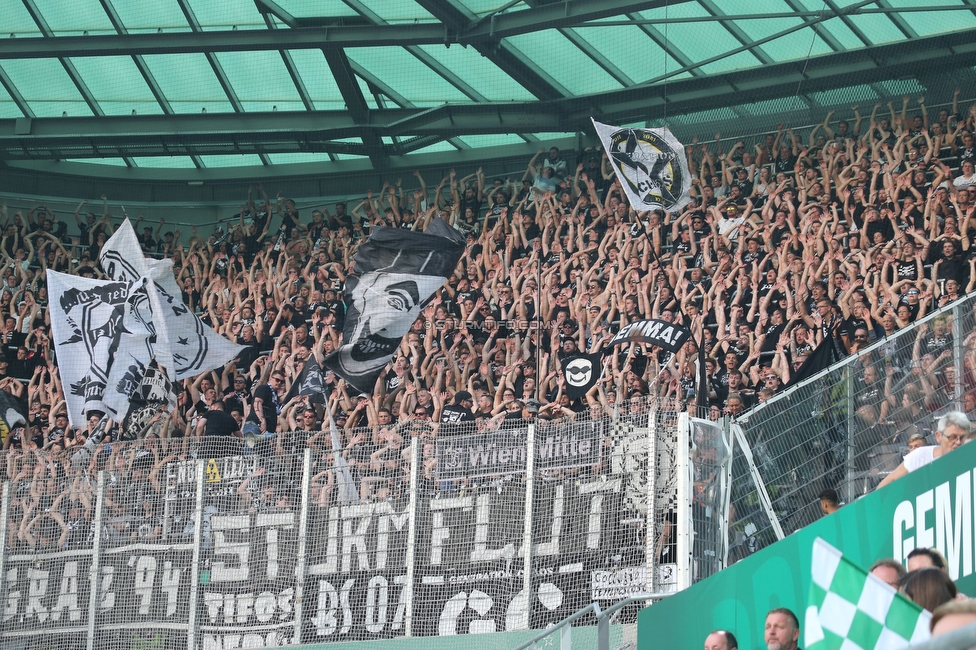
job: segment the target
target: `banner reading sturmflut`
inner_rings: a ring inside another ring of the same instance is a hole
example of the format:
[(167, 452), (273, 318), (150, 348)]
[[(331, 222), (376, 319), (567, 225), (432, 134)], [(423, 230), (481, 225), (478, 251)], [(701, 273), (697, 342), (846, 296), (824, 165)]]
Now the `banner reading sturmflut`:
[(401, 340), (438, 288), (442, 287), (454, 270), (464, 249), (465, 241), (461, 234), (439, 218), (434, 218), (424, 233), (386, 227), (375, 227), (367, 242), (360, 246), (355, 256), (355, 272), (345, 285), (344, 298), (347, 307), (342, 346), (323, 361), (324, 365), (361, 392), (372, 393), (379, 373), (392, 357)]
[(616, 175), (635, 210), (642, 211), (661, 209), (675, 212), (690, 202), (691, 175), (688, 168), (683, 146), (668, 129), (632, 128), (611, 126), (592, 120)]

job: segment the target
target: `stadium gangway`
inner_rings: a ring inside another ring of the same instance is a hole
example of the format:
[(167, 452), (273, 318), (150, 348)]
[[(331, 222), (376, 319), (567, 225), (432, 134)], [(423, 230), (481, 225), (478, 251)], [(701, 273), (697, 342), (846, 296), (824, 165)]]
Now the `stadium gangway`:
[(597, 650), (610, 650), (609, 632), (611, 616), (624, 607), (637, 602), (642, 602), (650, 600), (659, 600), (674, 595), (675, 592), (662, 593), (636, 594), (619, 601), (605, 610), (601, 609), (598, 603), (594, 602), (586, 606), (545, 630), (541, 631), (534, 637), (518, 646), (513, 650), (523, 650), (527, 648), (538, 649), (540, 641), (558, 632), (560, 650), (572, 650), (572, 623), (587, 614), (592, 612), (597, 619)]

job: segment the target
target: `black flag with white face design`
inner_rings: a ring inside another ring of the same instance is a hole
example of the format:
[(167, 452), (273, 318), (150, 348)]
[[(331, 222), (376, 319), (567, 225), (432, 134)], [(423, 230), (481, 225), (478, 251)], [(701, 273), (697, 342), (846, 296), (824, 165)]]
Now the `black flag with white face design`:
[(565, 392), (570, 399), (577, 399), (584, 396), (598, 382), (602, 375), (602, 353), (598, 352), (593, 354), (564, 358), (561, 363), (566, 385)]
[(437, 290), (442, 287), (454, 270), (464, 250), (465, 238), (441, 219), (434, 219), (424, 233), (386, 227), (375, 227), (368, 241), (360, 246), (355, 256), (355, 271), (345, 284), (344, 295), (346, 314), (342, 346), (323, 361), (324, 365), (361, 392), (372, 393), (377, 376), (393, 356), (403, 337)]

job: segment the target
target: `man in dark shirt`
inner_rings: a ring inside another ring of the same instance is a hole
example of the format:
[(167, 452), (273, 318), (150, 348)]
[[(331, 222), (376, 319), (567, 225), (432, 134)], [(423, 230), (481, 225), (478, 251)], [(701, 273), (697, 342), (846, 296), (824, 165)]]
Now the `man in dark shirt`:
[(474, 403), (471, 393), (462, 390), (456, 393), (454, 399), (454, 403), (445, 406), (442, 411), (440, 421), (443, 423), (458, 423), (472, 421), (475, 419), (471, 409)]
[(253, 395), (252, 409), (244, 425), (243, 432), (245, 436), (252, 434), (260, 436), (277, 431), (277, 422), (280, 411), (279, 393), (283, 390), (285, 379), (283, 374), (279, 371), (274, 371), (271, 377), (269, 383), (260, 385), (254, 390)]
[(233, 437), (242, 438), (242, 433), (238, 424), (232, 416), (225, 412), (225, 403), (218, 399), (205, 414), (198, 419), (196, 430), (197, 436), (204, 438), (203, 447), (205, 456), (211, 458), (232, 455), (238, 451), (235, 447), (239, 447), (229, 438)]

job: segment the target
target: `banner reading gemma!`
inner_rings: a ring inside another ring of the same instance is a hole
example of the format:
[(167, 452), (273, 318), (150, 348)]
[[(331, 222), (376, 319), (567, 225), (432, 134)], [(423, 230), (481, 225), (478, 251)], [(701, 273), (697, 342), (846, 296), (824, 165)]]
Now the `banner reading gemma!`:
[[(439, 437), (436, 445), (438, 480), (474, 478), (524, 472), (526, 466), (527, 446), (525, 429), (502, 429), (471, 434)], [(595, 465), (600, 461), (601, 449), (599, 430), (593, 423), (579, 423), (572, 426), (566, 426), (548, 433), (541, 431), (537, 433), (534, 465), (537, 470), (552, 470)]]
[(649, 319), (634, 322), (624, 326), (609, 342), (610, 346), (627, 343), (648, 343), (662, 348), (675, 354), (688, 339), (691, 333), (688, 328), (661, 320)]

